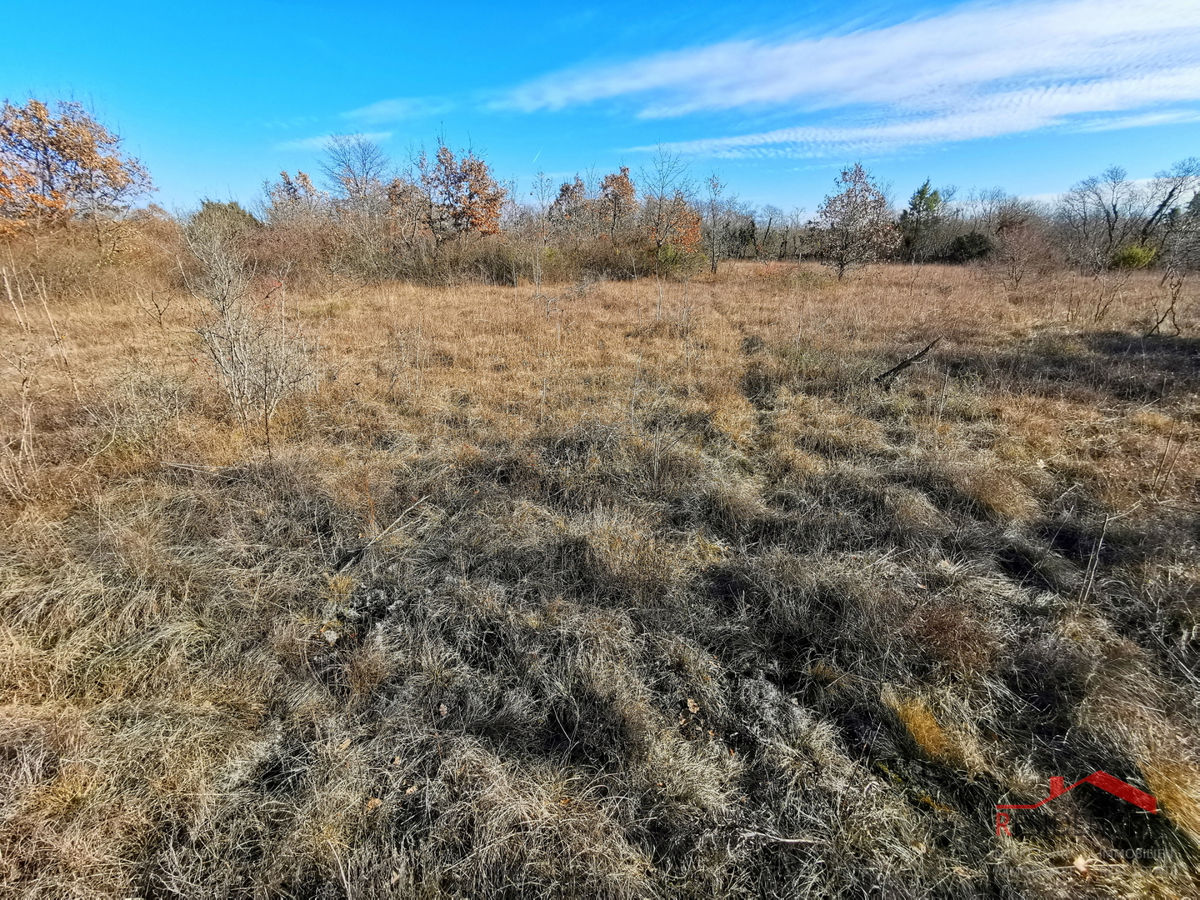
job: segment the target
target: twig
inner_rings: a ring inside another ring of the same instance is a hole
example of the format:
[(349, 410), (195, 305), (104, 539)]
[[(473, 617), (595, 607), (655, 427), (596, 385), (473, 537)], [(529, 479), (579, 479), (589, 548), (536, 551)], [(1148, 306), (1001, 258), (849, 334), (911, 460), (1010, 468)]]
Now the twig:
[[(13, 295), (12, 288), (9, 277), (9, 270), (5, 267), (0, 270), (0, 275), (3, 279), (6, 293), (10, 304), (16, 314), (17, 320), (23, 331), (28, 334), (30, 330), (29, 326), (23, 317), (17, 305)], [(16, 274), (14, 270), (13, 274), (14, 280)]]
[(1100, 561), (1100, 554), (1109, 523), (1114, 517), (1106, 515), (1100, 536), (1092, 551), (1086, 575), (1087, 579), (1083, 593), (1080, 600), (1080, 605), (1085, 605), (1091, 593), (1096, 577)]
[(404, 511), (386, 528), (364, 546), (364, 550), (370, 547), (380, 540), (394, 529), (406, 515), (422, 503), (429, 499), (428, 495), (419, 499)]
[(218, 467), (194, 465), (188, 464), (167, 462), (163, 464), (167, 467), (195, 473), (214, 475), (222, 474), (222, 469)]
[(754, 831), (741, 831), (742, 837), (758, 837), (774, 841), (778, 843), (791, 844), (820, 844), (825, 842), (817, 839), (801, 838), (785, 838), (780, 836)]
[(896, 378), (899, 374), (922, 359), (940, 342), (941, 338), (937, 337), (917, 353), (907, 358), (892, 368), (874, 378), (873, 382), (885, 387), (890, 386), (890, 382)]
[(428, 495), (419, 499), (399, 515), (394, 521), (371, 540), (358, 549), (349, 554), (337, 568), (339, 573), (351, 567), (363, 559), (369, 549), (397, 527), (408, 513), (430, 498)]

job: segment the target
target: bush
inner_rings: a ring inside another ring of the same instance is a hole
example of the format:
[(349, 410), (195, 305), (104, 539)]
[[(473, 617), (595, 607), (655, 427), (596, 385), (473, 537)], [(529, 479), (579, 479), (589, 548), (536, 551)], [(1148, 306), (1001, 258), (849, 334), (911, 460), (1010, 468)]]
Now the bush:
[(1152, 248), (1141, 245), (1129, 245), (1114, 251), (1110, 259), (1110, 268), (1117, 269), (1131, 270), (1144, 269), (1153, 264), (1157, 256), (1156, 251)]
[(944, 254), (944, 259), (948, 262), (959, 264), (964, 264), (984, 259), (991, 255), (995, 249), (993, 241), (985, 234), (977, 232), (973, 232), (956, 236), (947, 247)]
[(187, 244), (195, 260), (185, 278), (188, 289), (200, 303), (195, 330), (241, 426), (261, 424), (269, 451), (270, 447), (270, 421), (281, 402), (307, 386), (313, 378), (313, 355), (316, 348), (287, 310), (282, 282), (276, 282), (262, 297), (254, 297), (259, 280), (248, 257), (224, 226), (228, 222), (219, 218), (188, 229)]
[(657, 270), (660, 274), (676, 278), (683, 278), (699, 271), (705, 263), (704, 253), (692, 252), (672, 244), (668, 244), (658, 249), (656, 254)]
[(188, 218), (187, 229), (189, 236), (200, 234), (212, 234), (224, 240), (236, 240), (263, 227), (261, 222), (236, 201), (223, 202), (204, 199), (199, 209)]

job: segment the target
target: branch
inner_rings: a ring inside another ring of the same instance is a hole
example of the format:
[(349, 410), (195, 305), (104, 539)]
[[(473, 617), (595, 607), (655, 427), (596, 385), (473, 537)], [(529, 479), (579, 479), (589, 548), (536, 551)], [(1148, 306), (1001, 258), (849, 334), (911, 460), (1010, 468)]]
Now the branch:
[(368, 550), (399, 525), (408, 513), (417, 508), (420, 504), (429, 499), (429, 494), (419, 499), (397, 517), (393, 522), (380, 532), (371, 540), (361, 547), (344, 555), (335, 566), (335, 570), (340, 573), (358, 563), (365, 555)]
[(905, 359), (892, 368), (874, 378), (873, 382), (886, 388), (890, 387), (891, 382), (901, 373), (908, 368), (921, 360), (940, 342), (941, 338), (937, 337), (917, 353)]
[(785, 844), (805, 844), (809, 845), (826, 843), (824, 841), (816, 839), (804, 838), (787, 838), (762, 832), (744, 830), (741, 835), (746, 838), (761, 838)]

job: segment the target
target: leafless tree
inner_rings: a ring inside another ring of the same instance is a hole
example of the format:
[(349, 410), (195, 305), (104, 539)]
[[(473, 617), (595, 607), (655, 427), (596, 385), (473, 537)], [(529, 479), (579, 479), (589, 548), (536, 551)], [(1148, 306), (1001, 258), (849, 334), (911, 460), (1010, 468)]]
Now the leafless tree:
[(271, 420), (281, 403), (310, 382), (313, 376), (312, 357), (315, 346), (288, 311), (283, 283), (271, 281), (261, 298), (252, 296), (257, 279), (248, 257), (225, 230), (212, 227), (208, 220), (193, 221), (185, 232), (186, 242), (198, 265), (187, 277), (188, 288), (202, 304), (197, 311), (195, 330), (236, 417), (245, 429), (261, 424), (269, 454), (271, 450)]
[(727, 184), (721, 180), (717, 174), (713, 173), (705, 181), (706, 196), (705, 201), (705, 208), (707, 231), (706, 239), (709, 251), (711, 272), (716, 275), (718, 269), (718, 260), (723, 248), (723, 231), (719, 228), (727, 204), (723, 197)]
[(361, 135), (335, 135), (329, 139), (321, 169), (331, 191), (336, 196), (353, 201), (360, 201), (381, 196), (392, 165), (390, 158), (377, 143)]
[(1125, 169), (1114, 166), (1077, 184), (1063, 196), (1059, 209), (1059, 216), (1068, 237), (1068, 248), (1073, 260), (1084, 269), (1094, 273), (1111, 265), (1117, 250), (1137, 245), (1160, 253), (1168, 239), (1172, 211), (1180, 206), (1200, 185), (1200, 158), (1193, 157), (1175, 164), (1172, 168), (1159, 173), (1148, 183), (1140, 183), (1129, 178)]
[(677, 237), (681, 222), (687, 218), (684, 213), (690, 202), (695, 190), (687, 165), (679, 155), (660, 148), (646, 168), (640, 174), (643, 202), (643, 222), (657, 251)]

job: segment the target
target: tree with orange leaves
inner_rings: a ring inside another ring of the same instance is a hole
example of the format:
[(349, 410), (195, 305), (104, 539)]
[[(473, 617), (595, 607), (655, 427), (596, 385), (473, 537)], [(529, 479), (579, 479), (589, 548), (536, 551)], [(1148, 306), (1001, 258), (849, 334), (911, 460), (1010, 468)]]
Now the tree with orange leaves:
[(58, 102), (53, 111), (42, 101), (31, 99), (22, 107), (5, 101), (0, 111), (0, 216), (11, 231), (24, 225), (60, 222), (83, 216), (98, 217), (124, 211), (133, 199), (153, 190), (151, 179), (138, 160), (120, 153), (121, 139), (95, 120), (78, 102)]
[(500, 230), (500, 216), (507, 191), (493, 179), (488, 164), (471, 150), (456, 155), (441, 139), (432, 162), (422, 150), (416, 160), (416, 167), (421, 185), (428, 201), (428, 223), (438, 244), (457, 234), (497, 234)]
[(600, 201), (602, 212), (608, 224), (610, 240), (615, 241), (618, 230), (637, 208), (636, 188), (630, 176), (628, 167), (622, 165), (618, 172), (606, 175), (600, 184)]

